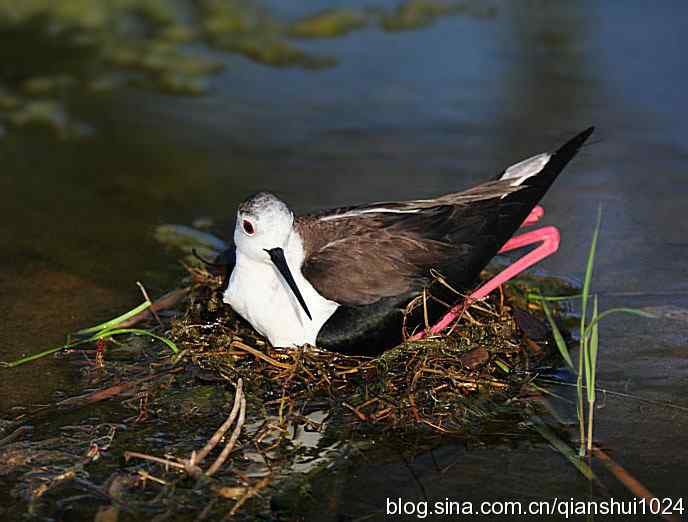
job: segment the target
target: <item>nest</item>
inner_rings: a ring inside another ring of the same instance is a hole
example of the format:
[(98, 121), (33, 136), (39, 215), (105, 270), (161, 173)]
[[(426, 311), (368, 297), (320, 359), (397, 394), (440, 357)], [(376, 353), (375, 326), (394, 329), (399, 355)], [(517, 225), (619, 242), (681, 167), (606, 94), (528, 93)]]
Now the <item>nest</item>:
[(307, 346), (296, 349), (272, 348), (222, 302), (217, 279), (205, 271), (194, 269), (194, 282), (186, 312), (171, 323), (171, 338), (188, 352), (196, 365), (203, 370), (233, 381), (241, 377), (247, 389), (258, 398), (264, 408), (286, 420), (297, 411), (300, 416), (306, 407), (327, 407), (332, 414), (340, 414), (347, 425), (388, 430), (426, 429), (445, 434), (462, 434), (471, 423), (499, 411), (498, 405), (512, 402), (520, 396), (522, 387), (531, 380), (533, 370), (550, 354), (547, 331), (543, 323), (516, 307), (511, 293), (500, 293), (491, 299), (470, 305), (448, 334), (407, 342), (377, 357), (349, 356)]

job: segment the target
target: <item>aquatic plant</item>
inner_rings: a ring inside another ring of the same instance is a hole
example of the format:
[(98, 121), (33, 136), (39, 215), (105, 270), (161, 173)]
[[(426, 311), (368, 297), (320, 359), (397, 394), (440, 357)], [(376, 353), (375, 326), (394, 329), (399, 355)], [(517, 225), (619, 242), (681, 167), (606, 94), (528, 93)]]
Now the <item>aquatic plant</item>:
[(435, 0), (410, 0), (394, 11), (376, 10), (328, 9), (293, 20), (283, 20), (259, 2), (248, 0), (43, 0), (0, 0), (0, 137), (6, 128), (36, 126), (50, 129), (63, 139), (86, 136), (94, 130), (71, 114), (67, 100), (72, 92), (103, 94), (128, 84), (169, 94), (197, 96), (207, 92), (210, 78), (224, 69), (224, 59), (207, 51), (216, 50), (236, 54), (263, 65), (278, 67), (297, 67), (316, 70), (337, 65), (336, 57), (302, 49), (294, 39), (334, 38), (368, 26), (380, 25), (386, 29), (408, 29), (429, 23), (440, 16), (460, 13), (474, 14), (464, 3), (448, 2), (440, 4)]
[[(613, 308), (600, 313), (598, 305), (598, 294), (591, 295), (591, 286), (593, 270), (601, 221), (601, 209), (598, 209), (597, 221), (593, 234), (587, 259), (581, 296), (548, 297), (535, 296), (540, 303), (552, 329), (556, 345), (563, 358), (572, 370), (576, 371), (577, 377), (576, 385), (577, 391), (577, 413), (580, 439), (579, 456), (583, 456), (592, 450), (593, 438), (593, 426), (595, 403), (597, 390), (596, 385), (597, 364), (599, 343), (599, 322), (604, 318), (612, 314), (625, 313), (651, 318), (655, 316), (639, 310), (630, 308)], [(547, 301), (566, 300), (580, 297), (580, 321), (578, 351), (578, 367), (575, 367), (567, 345)], [(586, 425), (585, 399), (587, 399), (587, 432)], [(592, 309), (589, 311), (589, 303), (592, 298)]]
[[(169, 339), (156, 333), (150, 329), (129, 328), (128, 326), (150, 316), (156, 316), (156, 307), (160, 307), (163, 302), (165, 307), (171, 303), (175, 303), (184, 295), (185, 291), (174, 291), (159, 300), (157, 306), (151, 302), (143, 286), (138, 283), (145, 297), (145, 301), (131, 310), (117, 317), (95, 326), (80, 330), (69, 336), (68, 341), (61, 345), (33, 354), (24, 356), (10, 362), (0, 361), (0, 367), (11, 368), (17, 367), (53, 354), (114, 337), (122, 335), (149, 337), (161, 342), (176, 355), (179, 351), (175, 343)], [(74, 336), (78, 340), (71, 340)]]
[(365, 13), (350, 9), (345, 8), (341, 9), (328, 9), (294, 22), (289, 29), (289, 35), (297, 37), (308, 38), (331, 38), (347, 34), (357, 29), (364, 27), (368, 24), (368, 17)]
[(438, 0), (406, 0), (397, 7), (394, 11), (384, 14), (381, 19), (381, 26), (386, 31), (402, 31), (411, 30), (430, 25), (443, 16), (460, 13), (477, 17), (483, 17), (488, 18), (496, 15), (496, 9), (493, 5), (465, 1), (457, 2)]

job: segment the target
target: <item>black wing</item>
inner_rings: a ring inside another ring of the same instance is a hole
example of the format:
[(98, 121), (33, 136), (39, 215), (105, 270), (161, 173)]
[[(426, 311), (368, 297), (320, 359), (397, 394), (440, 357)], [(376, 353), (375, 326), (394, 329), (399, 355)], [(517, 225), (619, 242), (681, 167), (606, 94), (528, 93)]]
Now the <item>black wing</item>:
[(464, 192), (449, 194), (433, 199), (376, 204), (338, 209), (322, 214), (298, 218), (296, 225), (306, 244), (306, 258), (302, 267), (303, 274), (321, 295), (339, 303), (349, 305), (367, 305), (384, 298), (417, 293), (430, 282), (430, 269), (435, 268), (445, 275), (457, 289), (466, 289), (476, 280), (480, 272), (516, 230), (592, 132), (592, 127), (572, 139), (550, 156), (543, 168), (536, 175), (530, 174), (516, 184), (514, 178), (493, 180)]

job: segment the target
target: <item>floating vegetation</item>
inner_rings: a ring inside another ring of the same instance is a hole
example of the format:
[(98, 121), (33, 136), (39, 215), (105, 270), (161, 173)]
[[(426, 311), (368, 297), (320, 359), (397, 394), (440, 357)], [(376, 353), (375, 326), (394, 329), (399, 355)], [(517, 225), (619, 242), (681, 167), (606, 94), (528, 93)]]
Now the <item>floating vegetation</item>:
[(279, 18), (259, 3), (251, 0), (60, 0), (0, 0), (0, 125), (11, 127), (37, 126), (51, 129), (63, 138), (79, 137), (89, 133), (89, 127), (69, 114), (66, 101), (74, 90), (101, 94), (124, 85), (134, 85), (170, 94), (198, 96), (207, 91), (210, 78), (224, 68), (224, 60), (207, 52), (214, 49), (236, 54), (261, 64), (277, 67), (326, 68), (336, 65), (336, 57), (302, 49), (294, 38), (334, 38), (365, 27), (381, 25), (386, 30), (410, 29), (428, 24), (439, 16), (478, 13), (462, 4), (440, 3), (435, 0), (412, 0), (391, 11), (381, 10), (359, 11), (347, 8), (325, 10), (290, 22)]
[(297, 66), (312, 69), (329, 67), (336, 64), (336, 59), (332, 57), (315, 55), (302, 50), (287, 41), (288, 25), (270, 15), (268, 11), (250, 2), (219, 2), (215, 0), (200, 0), (199, 5), (203, 20), (202, 24), (207, 41), (214, 47), (225, 51), (237, 53), (259, 63), (278, 67)]
[(327, 68), (336, 65), (337, 60), (333, 57), (311, 55), (294, 46), (285, 40), (257, 37), (247, 37), (231, 43), (225, 43), (219, 44), (226, 50), (235, 51), (259, 63), (280, 67), (287, 67), (295, 65), (299, 65), (305, 68), (314, 69)]
[[(582, 291), (580, 295), (580, 305), (581, 310), (580, 323), (579, 358), (577, 372), (577, 410), (579, 425), (580, 444), (578, 453), (581, 457), (593, 451), (593, 421), (597, 391), (596, 380), (599, 339), (599, 322), (608, 315), (619, 313), (631, 314), (652, 319), (653, 315), (641, 310), (628, 308), (615, 308), (599, 312), (598, 305), (598, 296), (591, 294), (591, 284), (597, 243), (601, 221), (601, 207), (598, 211), (597, 223), (592, 238), (586, 268)], [(538, 299), (552, 328), (555, 343), (565, 361), (572, 370), (576, 370), (566, 342), (553, 317), (548, 301), (562, 299), (561, 297), (554, 297), (544, 298), (538, 294)], [(587, 434), (586, 427), (584, 395), (587, 399)], [(592, 299), (592, 309), (589, 314), (588, 307)]]
[(17, 110), (12, 112), (7, 120), (13, 124), (19, 126), (23, 126), (30, 122), (35, 124), (48, 126), (60, 131), (66, 127), (66, 116), (62, 108), (57, 102), (49, 100), (42, 100), (27, 103)]
[(364, 27), (368, 24), (368, 18), (364, 13), (350, 9), (329, 9), (320, 12), (312, 16), (301, 19), (292, 25), (289, 29), (289, 35), (304, 38), (331, 38), (347, 34), (357, 29)]
[(406, 0), (393, 12), (382, 17), (381, 27), (387, 31), (398, 31), (411, 30), (430, 25), (437, 19), (444, 16), (455, 14), (465, 14), (480, 17), (492, 17), (496, 15), (496, 8), (490, 5), (461, 1), (425, 0)]

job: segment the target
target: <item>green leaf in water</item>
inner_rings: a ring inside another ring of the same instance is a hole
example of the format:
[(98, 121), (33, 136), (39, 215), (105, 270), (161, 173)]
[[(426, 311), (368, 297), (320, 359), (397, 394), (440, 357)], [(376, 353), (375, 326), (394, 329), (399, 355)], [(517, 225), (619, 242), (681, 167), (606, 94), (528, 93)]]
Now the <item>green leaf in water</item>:
[(80, 330), (76, 332), (76, 335), (85, 335), (105, 330), (110, 329), (144, 311), (152, 305), (151, 301), (146, 301), (133, 309), (119, 316), (108, 321), (95, 326)]
[(561, 355), (571, 369), (574, 369), (574, 365), (565, 341), (554, 319), (550, 308), (546, 301), (542, 300), (541, 303), (546, 316), (551, 327), (556, 345)]

